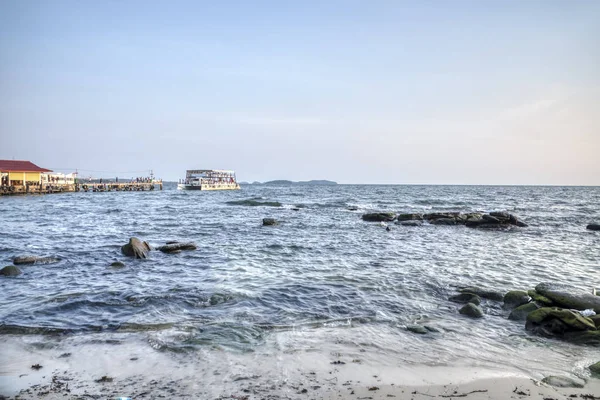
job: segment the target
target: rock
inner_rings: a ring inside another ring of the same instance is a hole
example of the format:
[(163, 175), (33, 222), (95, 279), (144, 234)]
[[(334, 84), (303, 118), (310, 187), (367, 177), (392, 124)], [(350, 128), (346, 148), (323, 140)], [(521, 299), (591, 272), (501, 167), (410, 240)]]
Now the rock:
[(526, 227), (529, 226), (525, 223), (521, 221), (514, 215), (507, 212), (501, 211), (500, 212), (496, 211), (497, 212), (490, 212), (489, 215), (499, 220), (500, 222), (509, 224), (521, 227)]
[(600, 231), (600, 224), (596, 224), (595, 223), (591, 224), (588, 224), (586, 227), (587, 230), (598, 231)]
[(405, 221), (400, 221), (396, 222), (397, 225), (415, 227), (422, 226), (422, 221), (418, 220), (403, 220)]
[[(497, 224), (502, 223), (501, 219), (500, 219), (488, 214), (484, 214), (481, 219), (487, 223)], [(505, 220), (504, 222), (506, 222)]]
[(428, 332), (428, 331), (424, 326), (418, 325), (410, 325), (406, 326), (406, 328), (408, 331), (419, 334), (427, 334)]
[(121, 262), (117, 261), (110, 263), (111, 268), (112, 267), (115, 268), (121, 268), (125, 267), (125, 264)]
[(586, 331), (576, 331), (566, 332), (561, 338), (564, 340), (574, 344), (581, 345), (600, 347), (600, 330), (588, 330)]
[(362, 219), (365, 221), (372, 222), (393, 221), (395, 219), (395, 215), (396, 214), (387, 212), (388, 213), (381, 212), (377, 213), (369, 213), (362, 215)]
[(470, 293), (460, 293), (462, 294), (452, 296), (449, 298), (449, 302), (450, 301), (463, 304), (470, 303), (477, 305), (478, 305), (482, 302), (481, 301), (480, 297), (474, 294)]
[(581, 314), (566, 309), (543, 307), (529, 313), (526, 319), (526, 329), (539, 333), (546, 336), (560, 336), (569, 331), (583, 331), (590, 330), (597, 331), (593, 321), (580, 315)]
[(542, 379), (542, 382), (547, 384), (551, 386), (565, 388), (584, 388), (584, 382), (570, 378), (561, 376), (549, 376)]
[(291, 210), (296, 211), (300, 211), (300, 208), (296, 207), (292, 207)]
[(139, 239), (135, 237), (129, 239), (129, 243), (122, 246), (121, 250), (124, 255), (129, 256), (136, 258), (144, 259), (148, 257), (148, 254), (151, 249), (150, 245), (146, 242)]
[(600, 314), (596, 314), (596, 315), (588, 317), (594, 323), (596, 327), (596, 328), (600, 330)]
[(551, 283), (539, 283), (534, 290), (552, 301), (557, 305), (561, 307), (579, 310), (592, 309), (597, 313), (600, 313), (600, 296), (596, 296), (590, 293), (582, 292), (564, 285), (560, 285)]
[(543, 306), (553, 306), (554, 304), (551, 300), (544, 296), (538, 293), (534, 290), (529, 290), (527, 293), (535, 302)]
[(458, 290), (461, 293), (468, 293), (475, 294), (482, 298), (485, 298), (490, 300), (499, 301), (503, 301), (504, 296), (501, 292), (494, 290), (477, 287), (473, 286), (463, 287)]
[(508, 309), (512, 309), (522, 305), (526, 304), (531, 301), (531, 298), (526, 291), (515, 290), (510, 292), (506, 293), (503, 299), (504, 303), (504, 307)]
[(441, 331), (441, 330), (435, 327), (428, 325), (423, 325), (425, 329), (429, 331), (430, 332), (436, 333), (440, 333)]
[(0, 270), (0, 275), (11, 277), (17, 276), (21, 274), (22, 272), (18, 267), (11, 265), (7, 266), (6, 266)]
[(480, 307), (476, 305), (471, 303), (467, 303), (466, 305), (462, 307), (459, 311), (460, 314), (466, 315), (473, 318), (482, 318), (484, 315), (483, 311)]
[(262, 222), (263, 224), (263, 226), (271, 226), (276, 225), (279, 223), (273, 218), (263, 218)]
[(417, 213), (402, 213), (404, 214), (399, 214), (397, 217), (397, 221), (418, 221), (423, 220), (423, 214)]
[(436, 213), (431, 213), (425, 214), (423, 215), (423, 219), (430, 221), (438, 219), (451, 219), (455, 220), (460, 214), (459, 212), (438, 212)]
[(535, 302), (529, 302), (531, 303), (524, 304), (517, 307), (511, 312), (508, 318), (510, 320), (525, 321), (529, 313), (530, 313), (538, 309), (539, 307)]
[(430, 224), (437, 225), (456, 225), (457, 223), (456, 219), (452, 218), (439, 218), (437, 219), (429, 220)]
[(349, 206), (348, 205), (347, 210), (352, 211), (357, 211), (358, 209), (358, 207), (356, 206)]
[(16, 265), (39, 264), (46, 264), (55, 263), (61, 260), (55, 257), (50, 257), (28, 256), (18, 256), (13, 259), (13, 263)]
[(588, 367), (592, 374), (592, 375), (600, 377), (600, 361), (593, 364)]
[(164, 253), (174, 253), (179, 252), (183, 250), (196, 250), (197, 246), (193, 243), (189, 242), (190, 243), (172, 243), (157, 247), (157, 251), (158, 250)]

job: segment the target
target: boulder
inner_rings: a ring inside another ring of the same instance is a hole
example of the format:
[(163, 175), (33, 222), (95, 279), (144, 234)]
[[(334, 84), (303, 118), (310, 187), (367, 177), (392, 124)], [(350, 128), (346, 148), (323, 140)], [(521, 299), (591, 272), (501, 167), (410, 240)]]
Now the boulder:
[(461, 214), (458, 212), (437, 212), (435, 213), (428, 213), (423, 215), (423, 219), (430, 221), (438, 219), (455, 219)]
[(596, 315), (588, 317), (595, 325), (598, 330), (600, 330), (600, 314), (596, 314)]
[(457, 220), (453, 218), (439, 218), (437, 219), (429, 220), (430, 224), (437, 225), (457, 225)]
[(529, 226), (525, 223), (519, 220), (517, 216), (514, 215), (507, 212), (501, 211), (494, 211), (496, 212), (491, 212), (490, 211), (489, 216), (493, 217), (499, 220), (500, 222), (509, 224), (522, 227), (526, 227)]
[(504, 223), (508, 222), (506, 220), (504, 221), (500, 219), (489, 214), (484, 214), (481, 219), (487, 223), (497, 224)]
[(422, 221), (418, 220), (405, 220), (403, 221), (397, 221), (396, 224), (399, 225), (404, 226), (417, 227), (422, 226)]
[(569, 286), (550, 283), (539, 283), (534, 290), (552, 301), (557, 305), (561, 307), (574, 309), (578, 310), (593, 309), (596, 313), (600, 313), (600, 296), (596, 296), (590, 293), (584, 292), (568, 287)]
[(482, 298), (485, 298), (490, 300), (499, 301), (503, 301), (504, 296), (501, 292), (494, 290), (472, 286), (467, 287), (463, 287), (458, 290), (461, 293), (468, 293), (475, 294)]
[(13, 259), (13, 263), (16, 265), (42, 264), (56, 263), (61, 259), (54, 257), (50, 257), (28, 256), (18, 256)]
[(594, 223), (586, 226), (586, 229), (589, 230), (596, 231), (600, 231), (600, 224), (596, 224)]
[(136, 258), (144, 259), (148, 257), (148, 254), (151, 249), (150, 245), (146, 241), (142, 241), (135, 237), (129, 239), (128, 244), (122, 245), (121, 250), (124, 255)]
[(561, 376), (549, 376), (542, 379), (542, 382), (551, 386), (565, 388), (583, 388), (585, 383), (584, 382), (567, 377)]
[(193, 243), (189, 242), (190, 243), (181, 243), (175, 242), (177, 243), (172, 243), (157, 247), (157, 251), (158, 250), (164, 253), (174, 253), (179, 252), (183, 250), (196, 250), (197, 246)]
[(600, 361), (593, 364), (588, 367), (594, 377), (595, 376), (600, 377)]
[(11, 265), (7, 266), (6, 266), (0, 270), (0, 275), (5, 276), (12, 277), (20, 275), (22, 273), (20, 269), (18, 267)]
[(600, 347), (600, 330), (589, 330), (585, 331), (573, 331), (567, 332), (560, 338), (569, 342), (574, 344), (581, 345)]
[(397, 215), (397, 221), (401, 221), (420, 220), (418, 221), (423, 220), (423, 214), (417, 213), (402, 213)]
[(276, 225), (279, 223), (273, 218), (263, 218), (262, 222), (263, 224), (263, 226), (271, 226)]
[(510, 320), (525, 321), (529, 313), (530, 313), (538, 309), (539, 307), (535, 302), (529, 302), (531, 303), (524, 304), (517, 307), (511, 312), (508, 318)]
[(531, 298), (526, 291), (514, 290), (514, 291), (510, 291), (504, 295), (503, 301), (505, 309), (513, 309), (522, 305), (526, 304), (531, 301)]
[(462, 307), (459, 311), (460, 314), (466, 315), (473, 318), (482, 318), (484, 315), (483, 311), (480, 307), (476, 305), (471, 303), (467, 303), (466, 305)]
[(543, 306), (553, 306), (554, 304), (551, 300), (544, 296), (538, 293), (534, 290), (529, 290), (527, 293), (535, 302)]
[(408, 331), (419, 334), (426, 334), (429, 332), (424, 326), (418, 325), (409, 325), (405, 327)]
[(585, 331), (589, 330), (596, 331), (596, 328), (592, 320), (570, 310), (557, 308), (543, 307), (529, 313), (526, 319), (526, 329), (547, 336), (562, 336), (569, 332), (576, 331)]
[(394, 213), (386, 212), (380, 212), (376, 213), (367, 213), (362, 215), (362, 219), (365, 221), (372, 222), (393, 221), (396, 217)]
[(480, 297), (474, 294), (470, 293), (460, 293), (462, 294), (455, 295), (450, 297), (449, 300), (450, 301), (463, 304), (470, 303), (477, 305), (478, 305), (482, 302), (481, 301)]

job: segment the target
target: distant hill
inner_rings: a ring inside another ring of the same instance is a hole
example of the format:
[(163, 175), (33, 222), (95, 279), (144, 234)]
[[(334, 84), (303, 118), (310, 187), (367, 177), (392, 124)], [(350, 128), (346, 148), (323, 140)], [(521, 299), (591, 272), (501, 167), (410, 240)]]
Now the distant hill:
[(302, 181), (278, 180), (268, 181), (262, 184), (269, 185), (279, 185), (283, 186), (296, 185), (337, 185), (337, 182), (326, 180), (316, 180)]

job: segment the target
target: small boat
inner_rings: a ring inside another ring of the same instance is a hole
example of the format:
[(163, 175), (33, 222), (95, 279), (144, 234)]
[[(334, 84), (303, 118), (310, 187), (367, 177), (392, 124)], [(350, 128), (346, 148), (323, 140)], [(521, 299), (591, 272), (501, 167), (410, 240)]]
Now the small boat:
[(228, 170), (186, 170), (186, 178), (182, 180), (178, 183), (177, 189), (180, 190), (239, 190), (240, 186), (237, 182), (235, 172)]

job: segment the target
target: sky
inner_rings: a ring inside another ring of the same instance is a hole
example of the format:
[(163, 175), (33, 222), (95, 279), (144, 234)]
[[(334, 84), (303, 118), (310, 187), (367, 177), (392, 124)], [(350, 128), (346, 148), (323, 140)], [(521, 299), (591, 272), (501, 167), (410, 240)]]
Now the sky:
[(413, 1), (54, 1), (0, 0), (0, 159), (23, 159), (60, 172), (78, 170), (83, 177), (133, 177), (153, 173), (168, 181), (184, 177), (186, 169), (235, 169), (240, 181), (331, 179), (340, 183), (600, 185), (600, 1), (563, 0)]

